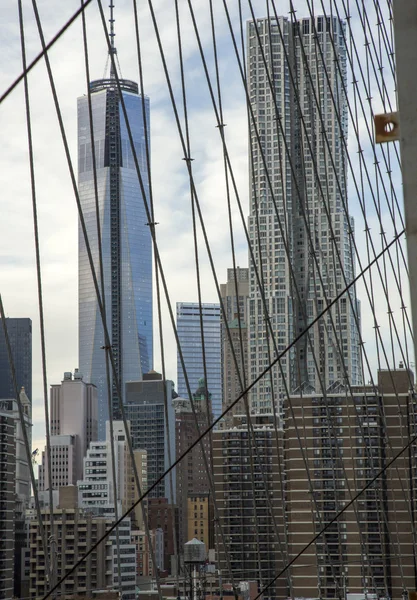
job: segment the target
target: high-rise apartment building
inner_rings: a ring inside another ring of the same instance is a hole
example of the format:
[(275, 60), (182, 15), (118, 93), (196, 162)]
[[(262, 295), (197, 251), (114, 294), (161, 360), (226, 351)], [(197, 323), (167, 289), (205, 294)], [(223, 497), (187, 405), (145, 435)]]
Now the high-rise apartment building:
[[(169, 467), (175, 459), (175, 417), (172, 402), (173, 383), (169, 380), (163, 381), (161, 374), (152, 371), (143, 375), (143, 381), (133, 381), (126, 384), (126, 398), (125, 413), (130, 422), (133, 448), (147, 451), (147, 481), (148, 487), (152, 486)], [(175, 502), (175, 468), (172, 473), (174, 498), (171, 493), (170, 476), (165, 477), (149, 494), (149, 498), (166, 498), (171, 502)]]
[[(91, 443), (84, 461), (84, 472), (83, 479), (78, 482), (78, 507), (85, 512), (98, 516), (115, 519), (116, 505), (118, 517), (133, 505), (135, 493), (135, 479), (123, 421), (113, 421), (113, 441), (116, 481), (114, 486), (110, 424), (106, 422), (106, 440)], [(128, 599), (135, 598), (136, 568), (136, 550), (131, 538), (131, 520), (128, 516), (118, 528), (118, 535), (114, 532), (110, 537), (113, 547), (113, 581), (115, 588), (120, 590), (123, 598)], [(139, 480), (142, 478), (139, 472)]]
[[(386, 467), (388, 462), (416, 435), (416, 405), (412, 373), (404, 369), (378, 372), (378, 387), (360, 386), (352, 389), (353, 398), (344, 386), (328, 396), (300, 395), (291, 397), (285, 407), (285, 424), (286, 521), (288, 528), (289, 556), (294, 556), (363, 488)], [(295, 568), (291, 571), (292, 591), (295, 597), (310, 595), (314, 588), (320, 598), (337, 598), (347, 593), (380, 598), (400, 598), (405, 590), (415, 590), (416, 570), (413, 517), (416, 500), (416, 446), (414, 442), (408, 451), (403, 453), (378, 481), (363, 492), (354, 505), (350, 506), (304, 554), (303, 561), (306, 565), (314, 564), (314, 568)]]
[[(112, 70), (109, 78), (91, 82), (90, 86), (93, 122), (93, 129), (98, 195), (107, 327), (121, 391), (126, 381), (137, 380), (152, 367), (153, 355), (152, 318), (152, 255), (151, 238), (144, 204), (148, 199), (149, 177), (146, 152), (149, 148), (149, 98), (138, 95), (138, 85), (132, 81), (120, 79), (121, 97)], [(109, 419), (106, 373), (106, 342), (89, 263), (85, 241), (80, 226), (79, 239), (79, 364), (87, 382), (97, 385), (99, 402), (99, 439), (105, 439), (105, 422)], [(100, 268), (91, 131), (89, 115), (88, 96), (78, 97), (78, 153), (79, 193), (96, 274), (101, 291)], [(111, 392), (112, 418), (119, 418), (119, 399), (115, 381), (111, 373)], [(141, 188), (136, 168), (135, 156), (139, 167), (143, 184)], [(129, 141), (128, 124), (133, 138), (134, 152)], [(122, 100), (127, 114), (127, 122), (123, 113)]]
[[(200, 305), (196, 303), (179, 302), (177, 306), (177, 329), (191, 393), (197, 389), (199, 380), (206, 377), (206, 384), (211, 394), (213, 417), (217, 418), (221, 414), (222, 406), (222, 376), (221, 353), (221, 335), (220, 320), (221, 310), (219, 304), (210, 304), (206, 303), (201, 305), (201, 312), (203, 324), (204, 348), (204, 354), (203, 349), (201, 328)], [(179, 354), (177, 354), (177, 374), (178, 394), (185, 398), (189, 397), (187, 386)], [(205, 372), (203, 358), (205, 358), (206, 368)]]
[[(247, 360), (248, 353), (247, 318), (247, 310), (249, 295), (249, 269), (237, 267), (235, 273), (234, 269), (227, 269), (227, 282), (220, 285), (221, 295), (226, 315), (227, 324), (221, 317), (222, 356), (223, 410), (230, 406), (243, 391), (242, 386), (246, 386), (250, 383)], [(242, 413), (244, 409), (243, 399), (226, 415), (226, 422), (231, 424), (234, 414)]]
[(15, 509), (16, 487), (15, 481), (16, 465), (16, 448), (14, 436), (15, 432), (15, 422), (8, 403), (0, 403), (0, 478), (2, 483), (0, 488), (0, 564), (2, 565), (0, 575), (0, 600), (8, 600), (12, 598), (14, 594), (14, 584), (15, 518)]
[[(282, 432), (276, 432), (269, 416), (260, 415), (252, 417), (254, 433), (253, 437), (243, 417), (235, 417), (234, 425), (230, 428), (213, 432), (213, 464), (215, 491), (219, 517), (217, 541), (218, 545), (219, 565), (224, 580), (231, 582), (226, 554), (229, 558), (234, 581), (256, 580), (261, 589), (277, 577), (275, 583), (263, 594), (264, 598), (286, 598), (288, 592), (286, 575), (278, 577), (289, 556), (285, 553), (284, 536), (284, 509), (282, 504), (284, 480), (282, 475), (283, 453), (283, 441)], [(279, 533), (282, 547), (275, 533)], [(252, 447), (248, 440), (251, 435)], [(225, 549), (222, 535), (226, 544)]]
[[(249, 232), (254, 261), (250, 257), (249, 274), (249, 342), (250, 380), (256, 378), (271, 362), (326, 306), (354, 277), (355, 267), (350, 248), (354, 220), (347, 214), (346, 153), (341, 137), (347, 135), (347, 118), (346, 101), (342, 87), (346, 81), (346, 51), (342, 34), (345, 24), (335, 18), (318, 16), (313, 19), (300, 19), (294, 26), (287, 17), (257, 19), (247, 25), (247, 57), (250, 104), (254, 117), (250, 122), (250, 201)], [(301, 386), (310, 386), (317, 392), (347, 378), (352, 385), (362, 383), (358, 331), (355, 315), (359, 321), (359, 304), (352, 288), (311, 330), (272, 370), (270, 377), (263, 378), (250, 394), (254, 411), (270, 412), (274, 401), (280, 411), (285, 394)], [(256, 276), (257, 270), (264, 293), (263, 298)], [(270, 324), (265, 320), (265, 303)], [(267, 75), (272, 76), (272, 87)]]
[[(50, 509), (43, 509), (42, 514), (43, 524), (45, 531), (46, 539), (50, 541), (52, 534), (56, 544), (55, 553), (56, 575), (59, 579), (64, 576), (70, 566), (75, 564), (96, 541), (102, 537), (112, 524), (112, 519), (99, 517), (82, 511), (77, 507), (76, 502), (62, 502), (62, 495), (66, 493), (66, 488), (61, 488), (60, 494), (59, 507), (53, 510), (54, 524), (54, 530), (51, 529)], [(112, 590), (118, 588), (114, 585), (113, 572), (113, 549), (111, 545), (103, 543), (98, 546), (73, 574), (62, 585), (60, 589), (60, 598), (72, 598), (76, 595), (88, 597), (92, 597), (94, 592), (98, 590)], [(30, 598), (41, 598), (48, 592), (50, 585), (44, 551), (43, 543), (37, 516), (31, 520), (29, 525), (30, 553)]]
[[(79, 492), (78, 503), (81, 508), (103, 514), (113, 514), (116, 502), (120, 513), (121, 509), (126, 510), (132, 506), (135, 494), (135, 482), (133, 469), (125, 432), (123, 421), (113, 421), (113, 442), (116, 470), (116, 482), (117, 498), (114, 497), (114, 483), (112, 463), (112, 451), (110, 427), (110, 423), (106, 422), (106, 439), (102, 441), (91, 442), (83, 462), (83, 478), (77, 483)], [(138, 473), (141, 484), (141, 473)]]
[[(28, 397), (32, 402), (32, 323), (30, 318), (6, 318), (6, 324), (11, 348), (16, 376), (16, 381), (19, 391), (23, 386)], [(10, 399), (16, 396), (9, 359), (3, 327), (2, 323), (0, 323), (0, 399)]]
[[(98, 409), (97, 388), (92, 384), (85, 382), (79, 370), (75, 368), (74, 375), (70, 372), (65, 372), (61, 384), (52, 385), (50, 391), (50, 437), (52, 469), (52, 489), (57, 490), (62, 486), (75, 485), (77, 481), (83, 477), (83, 460), (90, 442), (97, 440), (98, 430)], [(47, 454), (45, 449), (42, 454), (42, 463), (39, 468), (39, 487), (40, 491), (49, 489), (49, 476), (47, 462)]]

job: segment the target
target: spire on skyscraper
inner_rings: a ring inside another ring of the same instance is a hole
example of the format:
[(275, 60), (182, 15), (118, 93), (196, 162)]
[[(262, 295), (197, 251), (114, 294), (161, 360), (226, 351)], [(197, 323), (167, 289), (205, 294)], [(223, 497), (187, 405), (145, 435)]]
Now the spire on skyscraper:
[[(110, 27), (109, 32), (110, 44), (111, 48), (109, 54), (109, 55), (113, 54), (115, 57), (117, 54), (117, 50), (115, 46), (115, 42), (114, 37), (115, 39), (114, 25), (115, 21), (114, 16), (114, 0), (110, 0), (109, 9), (110, 7), (110, 16), (109, 21)], [(114, 66), (114, 61), (112, 61), (110, 55), (110, 77), (113, 78), (115, 77)]]

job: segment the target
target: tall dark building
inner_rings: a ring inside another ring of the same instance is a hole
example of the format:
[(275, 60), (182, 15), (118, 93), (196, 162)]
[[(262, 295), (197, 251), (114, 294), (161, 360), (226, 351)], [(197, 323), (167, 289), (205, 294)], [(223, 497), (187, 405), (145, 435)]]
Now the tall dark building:
[[(28, 397), (32, 402), (32, 323), (30, 318), (6, 318), (6, 323), (12, 351), (18, 389), (24, 387)], [(2, 324), (0, 327), (0, 399), (8, 399), (15, 398), (15, 390), (9, 360), (5, 337)]]
[[(175, 457), (175, 417), (172, 402), (172, 381), (163, 381), (161, 374), (152, 371), (143, 375), (143, 380), (127, 382), (125, 395), (126, 399), (125, 410), (126, 418), (131, 422), (131, 436), (134, 449), (147, 450), (147, 472), (148, 486), (153, 485), (166, 470)], [(176, 473), (174, 469), (172, 474), (174, 498), (171, 497), (170, 478), (166, 477), (150, 492), (149, 497), (154, 498), (166, 498), (171, 502), (175, 503), (175, 477)], [(165, 412), (165, 400), (168, 404)]]

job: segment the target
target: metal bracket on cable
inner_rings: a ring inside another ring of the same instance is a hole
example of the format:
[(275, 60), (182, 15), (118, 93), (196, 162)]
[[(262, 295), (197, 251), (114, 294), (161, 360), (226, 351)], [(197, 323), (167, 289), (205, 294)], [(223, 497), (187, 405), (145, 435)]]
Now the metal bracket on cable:
[(189, 162), (194, 161), (194, 159), (190, 157), (185, 157), (181, 160), (187, 161), (185, 162)]
[(377, 144), (394, 141), (398, 141), (400, 133), (399, 116), (399, 112), (394, 112), (390, 113), (386, 113), (377, 115), (374, 116), (375, 134), (375, 140)]

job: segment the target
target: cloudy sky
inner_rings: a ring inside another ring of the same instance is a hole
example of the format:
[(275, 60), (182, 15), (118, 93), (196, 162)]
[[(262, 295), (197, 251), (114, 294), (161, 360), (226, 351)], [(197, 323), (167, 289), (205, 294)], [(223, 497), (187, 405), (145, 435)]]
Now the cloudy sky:
[[(77, 216), (75, 203), (45, 67), (41, 60), (29, 75), (45, 303), (48, 383), (59, 383), (64, 372), (77, 367)], [(0, 287), (6, 312), (9, 317), (30, 317), (33, 322), (33, 397), (34, 447), (43, 448), (43, 405), (34, 245), (23, 86), (19, 85), (0, 107), (1, 144), (0, 149)], [(172, 303), (179, 301), (197, 301), (188, 179), (149, 10), (148, 0), (138, 0), (145, 86), (151, 102), (152, 177), (159, 245)], [(368, 103), (363, 83), (358, 83), (364, 109), (354, 95), (351, 68), (348, 73), (352, 104), (356, 108), (361, 148), (368, 167), (360, 194), (366, 201), (368, 223), (373, 233), (376, 252), (381, 248), (380, 228), (374, 204), (379, 202), (387, 241), (391, 241), (394, 230), (388, 206), (394, 206), (398, 231), (401, 227), (395, 199), (402, 205), (400, 181), (394, 150), (377, 148), (376, 155), (368, 137), (368, 128), (372, 131), (371, 111), (378, 113), (387, 109), (389, 99), (395, 111), (396, 101), (383, 41), (391, 42), (388, 20), (386, 38), (377, 27), (376, 3), (366, 0), (368, 37), (373, 33), (377, 50), (380, 40), (382, 50), (373, 54), (374, 61), (383, 63), (385, 88), (364, 49), (363, 15), (355, 13), (351, 23), (356, 43), (350, 47), (357, 79), (368, 81), (372, 98)], [(185, 62), (193, 163), (198, 191), (219, 280), (224, 282), (231, 259), (221, 145), (186, 0), (180, 0), (183, 49)], [(247, 215), (247, 133), (245, 99), (222, 0), (214, 0), (217, 41), (228, 145), (244, 210)], [(76, 99), (86, 91), (81, 23), (79, 19), (52, 48), (50, 57), (73, 162), (76, 167)], [(15, 0), (3, 0), (0, 33), (2, 64), (0, 72), (0, 91), (5, 90), (22, 70), (18, 14)], [(123, 78), (138, 80), (138, 68), (131, 0), (116, 0), (116, 44)], [(153, 4), (177, 101), (181, 108), (177, 35), (173, 0), (155, 0)], [(90, 69), (93, 80), (102, 78), (106, 67), (107, 51), (96, 0), (86, 10), (88, 32)], [(79, 0), (39, 0), (38, 5), (46, 40), (50, 40), (56, 32), (79, 7)], [(193, 4), (211, 76), (214, 69), (208, 0), (196, 0)], [(365, 290), (361, 284), (357, 291), (362, 301), (363, 335), (373, 368), (377, 367), (372, 314)], [(364, 267), (368, 261), (364, 221), (355, 187), (350, 181), (350, 209), (356, 220), (357, 241)], [(30, 0), (23, 0), (28, 62), (41, 50)], [(176, 382), (176, 349), (165, 309), (164, 327), (168, 376)], [(217, 302), (217, 297), (203, 244), (200, 239), (204, 302)], [(388, 342), (387, 306), (381, 286), (375, 283), (377, 311), (383, 337)], [(247, 251), (240, 219), (234, 202), (238, 265), (247, 266)], [(387, 260), (387, 279), (392, 285), (391, 306), (402, 336), (400, 298)], [(352, 124), (349, 129), (349, 146), (354, 170), (359, 173), (358, 144)], [(239, 36), (239, 0), (228, 0), (228, 5), (235, 32)], [(266, 0), (253, 0), (252, 5), (257, 16), (266, 16)], [(301, 0), (294, 3), (299, 17), (308, 15), (308, 3)], [(404, 268), (395, 264), (402, 278), (403, 295), (409, 300)], [(289, 1), (276, 2), (278, 13), (288, 15)], [(247, 0), (241, 0), (243, 19), (251, 16)], [(393, 186), (388, 182), (386, 164), (392, 164)], [(159, 348), (155, 343), (155, 369), (160, 368)], [(339, 0), (337, 4), (343, 18), (345, 1)], [(315, 13), (322, 12), (321, 2), (315, 1)], [(372, 197), (371, 189), (380, 191), (380, 198)], [(394, 359), (397, 363), (401, 356), (396, 348)], [(384, 2), (379, 5), (386, 17)], [(325, 2), (326, 11), (334, 3)], [(375, 155), (381, 164), (375, 166)]]

